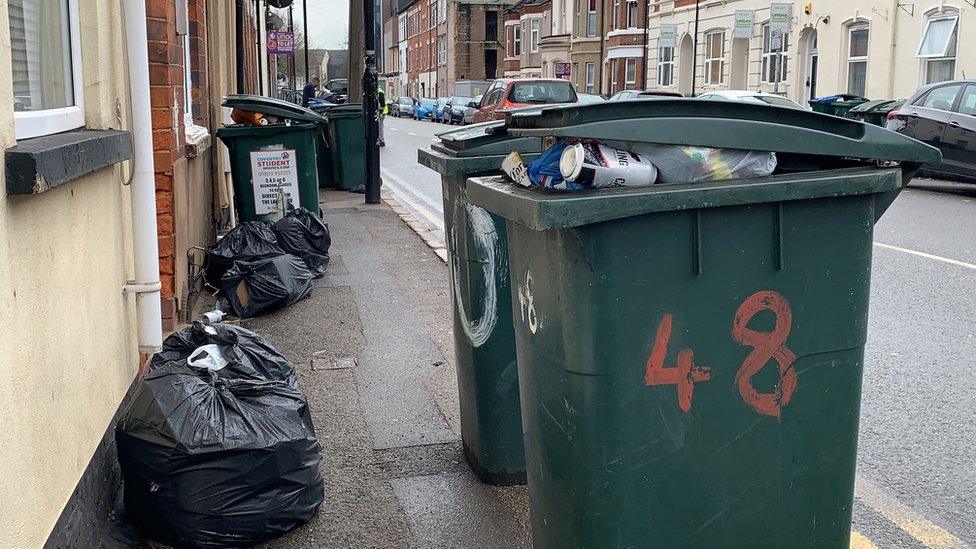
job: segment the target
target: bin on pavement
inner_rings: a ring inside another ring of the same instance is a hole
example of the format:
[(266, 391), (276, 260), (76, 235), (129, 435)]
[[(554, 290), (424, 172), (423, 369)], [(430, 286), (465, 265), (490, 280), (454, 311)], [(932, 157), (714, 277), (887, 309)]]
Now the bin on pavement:
[(868, 101), (868, 99), (854, 94), (837, 94), (839, 95), (827, 96), (813, 99), (808, 102), (814, 112), (829, 114), (842, 117), (846, 115), (850, 109)]
[[(508, 116), (509, 135), (572, 137), (776, 151), (779, 167), (776, 175), (756, 179), (563, 193), (517, 187), (500, 177), (468, 179), (468, 200), (507, 220), (519, 380), (534, 545), (541, 547), (847, 547), (850, 531), (863, 355), (866, 336), (873, 225), (921, 165), (940, 161), (937, 150), (904, 136), (852, 120), (752, 105), (689, 100), (547, 108), (536, 116)], [(876, 159), (900, 161), (900, 167), (883, 167)]]
[(904, 104), (904, 100), (874, 100), (866, 102), (854, 107), (848, 112), (847, 117), (857, 120), (883, 127), (885, 126), (888, 113)]
[(234, 189), (234, 201), (239, 221), (272, 220), (278, 209), (279, 189), (284, 193), (285, 199), (295, 207), (301, 206), (313, 212), (318, 212), (318, 152), (326, 119), (312, 110), (277, 99), (254, 95), (235, 94), (226, 96), (222, 106), (264, 114), (276, 118), (281, 122), (266, 125), (234, 124), (218, 129), (217, 136), (228, 146)]
[(330, 107), (320, 110), (328, 119), (328, 141), (330, 146), (333, 175), (337, 188), (344, 190), (360, 190), (365, 189), (365, 131), (363, 117), (363, 109), (361, 104), (350, 103)]
[(462, 441), (466, 460), (482, 481), (498, 485), (525, 483), (525, 467), (508, 271), (508, 256), (505, 221), (468, 202), (465, 189), (465, 178), (475, 175), (501, 174), (501, 162), (510, 151), (519, 150), (527, 161), (538, 155), (542, 141), (534, 137), (513, 138), (504, 132), (504, 122), (491, 122), (439, 133), (440, 143), (418, 151), (418, 161), (441, 174), (445, 229), (449, 260), (457, 375), (459, 388)]

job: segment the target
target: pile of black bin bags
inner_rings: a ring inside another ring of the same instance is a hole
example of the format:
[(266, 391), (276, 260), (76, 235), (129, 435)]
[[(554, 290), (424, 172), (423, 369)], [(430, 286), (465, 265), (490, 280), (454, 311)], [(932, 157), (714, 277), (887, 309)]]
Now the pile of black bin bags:
[[(299, 389), (294, 366), (259, 335), (237, 326), (221, 324), (206, 327), (199, 322), (168, 337), (161, 352), (153, 357), (146, 375), (116, 428), (116, 440), (124, 481), (124, 502), (127, 515), (148, 538), (176, 547), (223, 547), (252, 545), (288, 531), (308, 521), (323, 500), (323, 481), (319, 471), (320, 449), (305, 396)], [(215, 345), (226, 365), (217, 370), (189, 365), (187, 359), (198, 347)]]
[(298, 208), (273, 224), (260, 221), (245, 222), (238, 225), (207, 251), (205, 275), (208, 284), (222, 292), (234, 315), (243, 318), (258, 316), (288, 306), (309, 296), (313, 288), (313, 279), (323, 276), (329, 263), (330, 234), (327, 225), (316, 215), (303, 208)]

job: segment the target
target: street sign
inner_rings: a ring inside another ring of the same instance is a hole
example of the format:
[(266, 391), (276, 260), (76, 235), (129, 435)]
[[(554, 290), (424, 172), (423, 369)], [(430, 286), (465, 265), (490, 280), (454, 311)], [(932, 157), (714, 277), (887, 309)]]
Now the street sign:
[(741, 38), (749, 39), (753, 37), (753, 30), (755, 18), (755, 10), (735, 10), (734, 15), (734, 27), (732, 35), (732, 39)]
[(267, 54), (275, 54), (294, 55), (294, 33), (290, 31), (269, 31), (267, 34)]
[(790, 18), (791, 4), (787, 3), (772, 3), (770, 6), (770, 20), (769, 25), (770, 31), (778, 30), (784, 34), (790, 32)]
[(782, 31), (778, 30), (771, 30), (770, 35), (770, 51), (781, 51), (783, 46), (783, 35)]
[(677, 26), (674, 24), (660, 24), (660, 31), (658, 47), (661, 48), (675, 47), (676, 45)]
[(560, 62), (556, 61), (558, 62), (554, 62), (554, 74), (556, 78), (570, 78), (571, 74), (571, 62)]

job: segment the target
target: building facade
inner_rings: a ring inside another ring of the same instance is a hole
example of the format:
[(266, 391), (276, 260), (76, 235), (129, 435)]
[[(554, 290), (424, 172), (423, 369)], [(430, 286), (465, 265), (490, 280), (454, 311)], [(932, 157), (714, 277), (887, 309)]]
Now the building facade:
[(407, 56), (408, 92), (412, 97), (425, 98), (434, 98), (438, 96), (436, 42), (437, 35), (436, 18), (436, 10), (437, 0), (418, 0), (409, 6), (406, 11), (407, 43)]
[(556, 77), (560, 78), (571, 79), (572, 73), (572, 64), (570, 60), (571, 36), (575, 18), (573, 11), (573, 0), (551, 0), (550, 5), (550, 28), (548, 33), (540, 39), (540, 51), (543, 70), (542, 76), (551, 78)]
[(552, 28), (551, 5), (550, 0), (522, 0), (504, 10), (506, 38), (505, 77), (540, 78), (552, 68), (543, 65), (543, 56), (541, 50), (541, 44), (544, 38), (549, 36)]
[(606, 93), (611, 95), (623, 90), (646, 89), (646, 67), (648, 59), (646, 55), (647, 33), (646, 19), (648, 3), (642, 0), (608, 0), (606, 6), (609, 17), (608, 30), (605, 37), (605, 57), (603, 61), (603, 72), (606, 76), (604, 86)]
[(570, 40), (571, 81), (578, 92), (601, 94), (606, 92), (604, 85), (606, 72), (604, 68), (606, 54), (604, 37), (609, 29), (609, 22), (606, 16), (606, 0), (576, 0), (572, 9), (573, 19)]
[(504, 75), (505, 43), (503, 9), (515, 0), (502, 0), (493, 2), (488, 0), (459, 0), (447, 3), (447, 25), (446, 38), (447, 76), (448, 94), (453, 93), (453, 82), (467, 80), (479, 81), (496, 79)]

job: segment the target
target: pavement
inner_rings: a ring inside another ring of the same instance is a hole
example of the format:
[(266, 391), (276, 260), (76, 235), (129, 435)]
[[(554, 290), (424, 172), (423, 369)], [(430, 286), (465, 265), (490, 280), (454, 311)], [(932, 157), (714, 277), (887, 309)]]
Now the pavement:
[[(918, 178), (906, 189), (876, 226), (869, 327), (863, 380), (856, 493), (852, 530), (852, 547), (976, 547), (976, 374), (976, 325), (973, 321), (976, 294), (976, 185)], [(438, 123), (386, 118), (386, 145), (381, 155), (384, 188), (411, 225), (435, 248), (443, 245), (443, 215), (439, 174), (416, 164), (416, 150), (436, 141), (435, 134), (451, 128)], [(445, 308), (442, 323), (447, 326), (449, 309)]]

